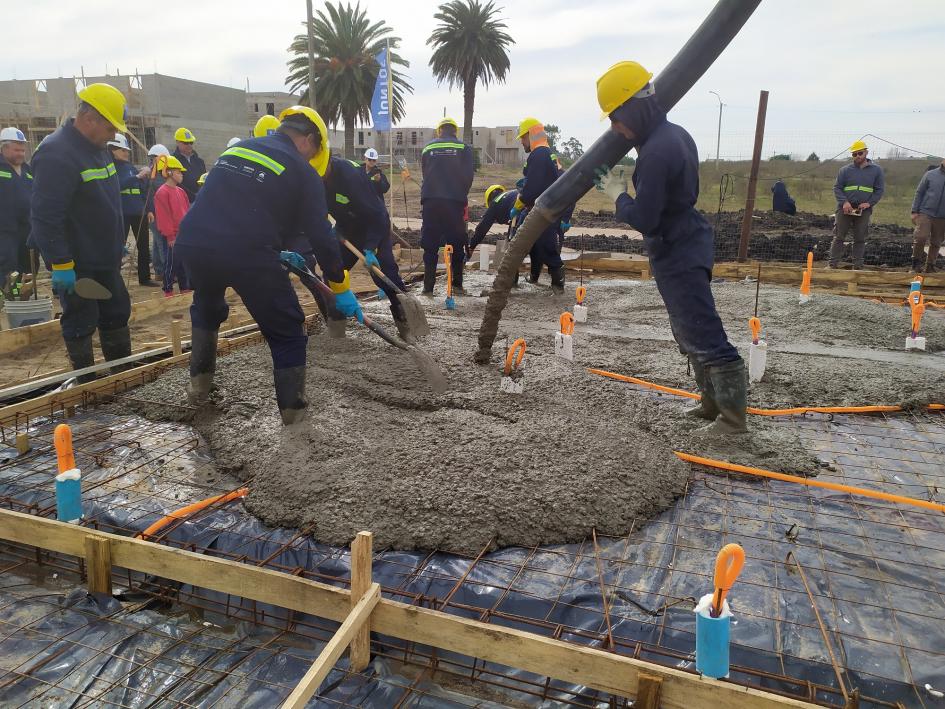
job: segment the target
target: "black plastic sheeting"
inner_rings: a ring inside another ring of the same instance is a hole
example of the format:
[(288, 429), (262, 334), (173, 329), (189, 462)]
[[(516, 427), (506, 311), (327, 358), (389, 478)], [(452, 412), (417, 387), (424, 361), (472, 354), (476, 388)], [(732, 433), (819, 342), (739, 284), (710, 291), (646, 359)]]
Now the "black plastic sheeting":
[[(691, 670), (694, 645), (694, 598), (708, 592), (715, 553), (724, 543), (739, 542), (749, 559), (730, 600), (736, 617), (732, 632), (731, 664), (835, 688), (837, 681), (814, 610), (789, 551), (803, 569), (849, 689), (873, 698), (918, 707), (945, 706), (924, 685), (945, 690), (945, 515), (784, 483), (695, 473), (688, 494), (667, 511), (623, 539), (599, 539), (600, 573), (609, 589), (610, 634), (625, 652), (635, 642), (681, 654), (677, 660), (643, 650), (642, 658)], [(134, 609), (134, 605), (36, 586), (33, 598), (15, 578), (0, 576), (1, 601), (16, 620), (56, 603), (58, 611), (39, 622), (77, 645), (29, 676), (0, 680), (0, 705), (14, 706), (40, 696), (43, 706), (66, 681), (87, 694), (105, 690), (100, 699), (133, 706), (171, 705), (178, 701), (205, 706), (274, 706), (302, 676), (321, 646), (281, 652), (279, 641), (259, 648), (276, 631), (246, 623), (219, 635), (220, 647), (173, 647), (196, 626), (187, 614)], [(384, 588), (441, 599), (453, 592), (451, 603), (489, 611), (490, 622), (542, 633), (543, 627), (508, 617), (544, 620), (549, 634), (557, 624), (598, 634), (606, 631), (597, 561), (591, 542), (529, 549), (504, 549), (474, 560), (450, 555), (389, 551), (375, 554), (373, 576)], [(103, 529), (141, 530), (168, 512), (210, 495), (185, 483), (207, 467), (202, 450), (173, 453), (174, 483), (166, 484), (167, 464), (158, 451), (193, 433), (183, 426), (90, 412), (71, 420), (75, 433), (108, 425), (114, 433), (100, 443), (86, 442), (81, 450), (87, 462), (97, 445), (109, 449), (108, 467), (83, 470), (84, 512)], [(926, 499), (945, 463), (945, 428), (940, 417), (858, 418), (836, 416), (788, 420), (823, 459), (838, 462), (841, 471), (820, 477)], [(349, 578), (349, 552), (300, 537), (275, 557), (276, 552), (298, 535), (298, 530), (267, 528), (234, 502), (174, 528), (168, 538), (291, 568), (299, 567), (342, 580)], [(344, 659), (309, 706), (390, 707), (402, 698), (410, 681), (390, 672), (385, 662), (375, 661), (368, 678), (340, 673)], [(44, 508), (53, 505), (52, 482), (55, 460), (50, 450), (24, 468), (14, 459), (0, 465), (0, 495)], [(36, 628), (7, 619), (0, 643), (0, 670), (26, 672), (18, 663), (37, 654), (30, 664), (63, 649)], [(129, 632), (135, 625), (167, 636), (158, 661), (130, 674), (128, 662), (96, 655), (90, 647), (113, 647), (149, 658), (156, 653), (154, 633)], [(472, 701), (425, 684), (406, 706), (453, 707)], [(607, 706), (606, 694), (554, 681), (550, 688), (582, 697), (588, 706)], [(800, 687), (733, 671), (733, 679), (792, 693)], [(252, 603), (270, 626), (286, 620), (286, 610)], [(180, 593), (233, 605), (233, 598), (186, 586)], [(116, 485), (94, 485), (122, 468), (133, 470)], [(192, 674), (173, 674), (175, 660), (200, 668)], [(51, 425), (32, 432), (33, 441), (51, 441)], [(541, 683), (537, 676), (501, 667), (503, 674)], [(449, 606), (446, 611), (479, 618), (479, 613)], [(563, 639), (586, 644), (589, 638), (565, 632)], [(821, 694), (817, 699), (837, 703), (838, 695)]]

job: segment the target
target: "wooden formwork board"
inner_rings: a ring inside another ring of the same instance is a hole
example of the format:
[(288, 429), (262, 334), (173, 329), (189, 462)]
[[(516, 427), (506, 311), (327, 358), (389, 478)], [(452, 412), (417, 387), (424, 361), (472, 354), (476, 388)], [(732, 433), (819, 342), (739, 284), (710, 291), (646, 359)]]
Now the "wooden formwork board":
[[(381, 598), (375, 602), (371, 598), (371, 586), (361, 598), (369, 600), (351, 605), (351, 591), (276, 571), (20, 513), (0, 509), (0, 539), (84, 559), (95, 549), (95, 563), (101, 566), (103, 557), (116, 567), (148, 574), (340, 622), (355, 619), (342, 628), (344, 635), (338, 642), (346, 645), (366, 620), (373, 632), (474, 657), (627, 698), (653, 695), (653, 682), (659, 682), (659, 706), (668, 709), (717, 706), (732, 709), (778, 709), (815, 706), (805, 702), (727, 682), (708, 679), (687, 672), (588, 647), (576, 645), (508, 627), (499, 626)], [(364, 607), (373, 604), (369, 614)]]

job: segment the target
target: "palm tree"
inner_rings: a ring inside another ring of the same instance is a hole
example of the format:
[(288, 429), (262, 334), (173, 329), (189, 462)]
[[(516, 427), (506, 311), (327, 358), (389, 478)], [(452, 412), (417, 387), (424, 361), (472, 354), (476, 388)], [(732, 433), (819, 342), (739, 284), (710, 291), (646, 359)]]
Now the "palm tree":
[(515, 42), (504, 30), (508, 26), (497, 17), (500, 9), (490, 0), (484, 3), (479, 0), (452, 0), (441, 5), (434, 17), (440, 22), (426, 43), (435, 49), (429, 63), (437, 82), (446, 82), (450, 87), (463, 86), (464, 103), (463, 140), (472, 143), (472, 123), (477, 82), (481, 81), (487, 88), (492, 81), (504, 83), (510, 64), (507, 47)]
[[(400, 40), (383, 21), (371, 23), (358, 2), (353, 9), (349, 3), (344, 7), (340, 1), (335, 4), (328, 2), (314, 14), (313, 23), (315, 58), (315, 93), (318, 111), (330, 126), (344, 123), (344, 152), (347, 157), (354, 157), (354, 131), (356, 122), (367, 123), (370, 119), (370, 104), (379, 68), (375, 58), (389, 40), (391, 51), (390, 64), (408, 67), (409, 63), (394, 52)], [(291, 91), (303, 89), (302, 103), (307, 103), (308, 87), (308, 59), (307, 34), (297, 35), (289, 48), (292, 58), (288, 61), (289, 75), (285, 80)], [(414, 91), (401, 72), (392, 70), (393, 99), (392, 104), (392, 118), (396, 121), (404, 116), (404, 95)]]

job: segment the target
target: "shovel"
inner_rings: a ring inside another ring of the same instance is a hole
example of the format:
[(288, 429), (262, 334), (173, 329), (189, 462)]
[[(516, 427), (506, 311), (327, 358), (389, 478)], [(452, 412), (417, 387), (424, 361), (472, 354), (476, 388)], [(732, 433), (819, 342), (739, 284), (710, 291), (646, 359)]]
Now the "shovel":
[[(363, 314), (363, 324), (389, 344), (405, 351), (410, 355), (427, 380), (434, 393), (441, 394), (449, 390), (448, 382), (437, 364), (430, 355), (414, 345), (409, 345), (397, 338), (392, 336), (365, 314)], [(299, 276), (300, 280), (316, 297), (323, 296), (331, 304), (334, 300), (334, 292), (315, 274), (307, 267), (302, 268), (283, 262), (284, 266), (291, 272)]]
[(78, 278), (75, 283), (75, 293), (81, 298), (95, 300), (109, 300), (112, 296), (111, 291), (93, 279), (89, 278)]
[(453, 246), (448, 244), (444, 248), (444, 259), (446, 270), (446, 298), (445, 305), (447, 310), (456, 310), (456, 305), (452, 290), (452, 262)]
[[(425, 336), (430, 334), (430, 329), (422, 306), (417, 300), (400, 289), (385, 275), (381, 269), (371, 265), (370, 270), (389, 288), (397, 292), (398, 301), (401, 305), (410, 330), (414, 336)], [(366, 264), (363, 253), (344, 237), (338, 237), (340, 243)]]

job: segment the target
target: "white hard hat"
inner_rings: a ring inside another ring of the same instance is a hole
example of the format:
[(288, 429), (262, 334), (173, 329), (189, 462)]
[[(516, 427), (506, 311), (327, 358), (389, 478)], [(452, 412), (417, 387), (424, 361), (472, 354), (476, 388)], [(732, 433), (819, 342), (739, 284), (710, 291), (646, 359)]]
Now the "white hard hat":
[(242, 138), (238, 137), (232, 137), (227, 143), (226, 147), (229, 148), (235, 145), (243, 140)]
[(364, 154), (364, 159), (374, 160), (378, 160), (379, 156), (377, 150), (373, 148), (368, 148)]
[(121, 133), (116, 133), (114, 139), (110, 141), (106, 144), (111, 148), (119, 148), (131, 151), (127, 139), (125, 135)]
[(169, 156), (170, 152), (167, 147), (162, 144), (154, 144), (148, 151), (148, 156)]
[(27, 142), (27, 138), (21, 130), (15, 127), (7, 127), (0, 130), (0, 142), (6, 142), (10, 141), (17, 142)]

